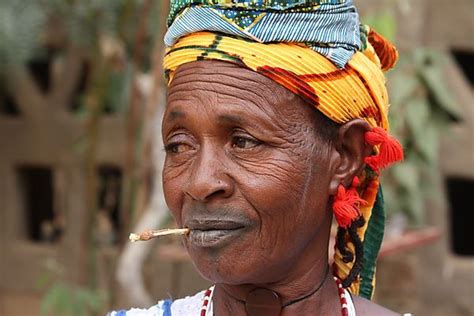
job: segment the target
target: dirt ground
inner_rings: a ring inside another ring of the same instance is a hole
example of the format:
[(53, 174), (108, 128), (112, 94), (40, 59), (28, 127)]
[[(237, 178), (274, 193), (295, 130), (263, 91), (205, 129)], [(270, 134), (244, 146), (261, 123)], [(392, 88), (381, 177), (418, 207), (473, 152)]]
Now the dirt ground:
[(4, 291), (0, 291), (0, 316), (38, 316), (40, 311), (41, 297), (39, 294), (19, 292), (17, 293), (11, 293), (13, 292), (5, 293)]

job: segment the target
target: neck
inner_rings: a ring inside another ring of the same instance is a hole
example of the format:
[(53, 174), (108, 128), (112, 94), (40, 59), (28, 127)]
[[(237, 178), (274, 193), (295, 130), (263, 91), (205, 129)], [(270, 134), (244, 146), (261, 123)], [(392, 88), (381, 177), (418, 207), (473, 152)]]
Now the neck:
[[(213, 300), (215, 315), (220, 316), (224, 315), (251, 316), (270, 315), (274, 316), (303, 315), (340, 315), (341, 309), (340, 301), (338, 297), (337, 288), (330, 273), (326, 273), (327, 269), (317, 281), (311, 282), (314, 288), (298, 289), (289, 286), (286, 292), (282, 286), (271, 286), (270, 284), (262, 286), (251, 285), (239, 286), (232, 286), (221, 284), (216, 284)], [(262, 288), (273, 291), (279, 296), (281, 309), (278, 315), (274, 309), (272, 313), (259, 312), (254, 310), (248, 314), (249, 306), (256, 305), (270, 305), (275, 303), (272, 297), (270, 301), (268, 295), (263, 295), (259, 297), (261, 301), (255, 299), (254, 293), (260, 292)], [(279, 287), (279, 291), (274, 289)]]
[[(308, 252), (306, 251), (302, 253), (310, 254), (305, 258), (304, 255), (283, 277), (276, 281), (271, 283), (234, 285), (224, 284), (216, 284), (213, 301), (215, 315), (220, 316), (224, 315), (249, 316), (246, 311), (246, 302), (251, 295), (257, 289), (265, 289), (270, 290), (278, 294), (282, 308), (279, 316), (296, 315), (340, 315), (341, 311), (340, 301), (338, 295), (337, 287), (334, 282), (332, 276), (327, 277), (328, 261), (327, 252), (315, 260), (313, 256), (314, 252)], [(268, 303), (268, 295), (261, 299), (266, 301), (261, 303)], [(262, 313), (257, 315), (271, 315)]]

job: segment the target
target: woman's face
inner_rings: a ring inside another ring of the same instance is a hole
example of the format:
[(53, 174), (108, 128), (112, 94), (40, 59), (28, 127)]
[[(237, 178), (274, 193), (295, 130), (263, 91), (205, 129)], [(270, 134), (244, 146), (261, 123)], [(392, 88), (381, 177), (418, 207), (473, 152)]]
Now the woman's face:
[(191, 233), (184, 238), (184, 243), (197, 268), (205, 278), (217, 283), (236, 284), (266, 284), (276, 282), (300, 269), (302, 265), (314, 264), (318, 260), (327, 260), (327, 246), (331, 216), (327, 208), (330, 177), (330, 146), (315, 134), (313, 109), (293, 94), (264, 76), (229, 63), (214, 61), (199, 61), (180, 66), (169, 89), (168, 101), (163, 123), (163, 137), (167, 154), (163, 174), (165, 198), (179, 226), (192, 228)]

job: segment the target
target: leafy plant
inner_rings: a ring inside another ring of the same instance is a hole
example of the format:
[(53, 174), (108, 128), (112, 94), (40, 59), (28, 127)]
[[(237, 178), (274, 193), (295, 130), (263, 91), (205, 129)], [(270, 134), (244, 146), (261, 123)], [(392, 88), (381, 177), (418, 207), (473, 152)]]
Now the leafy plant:
[[(395, 135), (402, 143), (405, 153), (405, 159), (403, 163), (395, 165), (385, 172), (382, 179), (388, 216), (400, 213), (405, 214), (413, 225), (422, 224), (427, 199), (438, 199), (443, 196), (433, 184), (433, 175), (439, 172), (438, 167), (439, 137), (441, 133), (446, 132), (450, 124), (460, 117), (454, 100), (446, 84), (443, 74), (444, 57), (441, 53), (427, 47), (420, 47), (410, 51), (402, 52), (398, 63), (393, 70), (388, 73), (389, 90), (391, 103), (390, 112), (391, 134)], [(392, 15), (388, 12), (383, 14), (364, 18), (365, 22), (387, 38), (393, 41), (395, 33), (396, 24)]]
[(64, 278), (65, 268), (53, 258), (49, 258), (44, 263), (44, 271), (37, 281), (38, 288), (46, 291), (41, 303), (40, 310), (40, 315), (56, 316), (77, 315), (84, 316), (101, 314), (106, 306), (107, 298), (105, 294), (99, 290), (81, 287), (65, 281), (58, 281)]
[(38, 54), (38, 44), (41, 37), (41, 31), (46, 19), (46, 15), (39, 5), (37, 1), (13, 0), (0, 1), (0, 78), (6, 75), (8, 68), (27, 62), (33, 55)]
[(438, 159), (440, 134), (447, 131), (448, 126), (460, 117), (455, 103), (445, 83), (442, 71), (444, 58), (442, 54), (428, 48), (419, 48), (412, 52), (403, 54), (396, 69), (389, 76), (391, 99), (392, 106), (390, 115), (391, 127), (391, 132), (401, 140), (405, 151), (405, 161), (393, 167), (384, 174), (385, 193), (389, 215), (401, 211), (415, 224), (422, 224), (426, 200), (439, 198), (443, 195), (433, 186), (433, 175), (438, 173)]
[(41, 306), (40, 315), (58, 316), (61, 315), (76, 315), (80, 316), (97, 315), (105, 308), (106, 297), (101, 291), (78, 287), (67, 283), (60, 282), (51, 286), (43, 298)]

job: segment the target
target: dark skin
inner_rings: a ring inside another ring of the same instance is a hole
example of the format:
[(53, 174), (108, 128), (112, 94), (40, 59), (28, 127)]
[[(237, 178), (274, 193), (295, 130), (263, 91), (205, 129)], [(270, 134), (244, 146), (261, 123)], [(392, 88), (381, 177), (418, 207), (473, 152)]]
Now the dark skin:
[[(165, 199), (179, 226), (196, 228), (183, 240), (195, 265), (202, 276), (216, 284), (213, 302), (215, 315), (246, 315), (244, 305), (238, 300), (245, 300), (248, 292), (258, 287), (270, 289), (278, 293), (283, 303), (307, 294), (325, 279), (328, 260), (328, 246), (332, 216), (330, 208), (331, 196), (335, 194), (339, 184), (349, 186), (353, 178), (362, 171), (364, 158), (372, 151), (364, 142), (364, 132), (370, 127), (362, 120), (354, 120), (340, 127), (334, 143), (321, 138), (316, 129), (315, 111), (297, 96), (260, 74), (233, 64), (217, 61), (198, 61), (183, 65), (177, 71), (169, 89), (167, 109), (163, 120), (163, 136), (167, 154), (163, 174)], [(341, 308), (336, 285), (330, 276), (315, 294), (304, 300), (284, 308), (281, 315), (340, 315)], [(354, 300), (360, 315), (395, 315), (390, 312), (357, 296)]]

